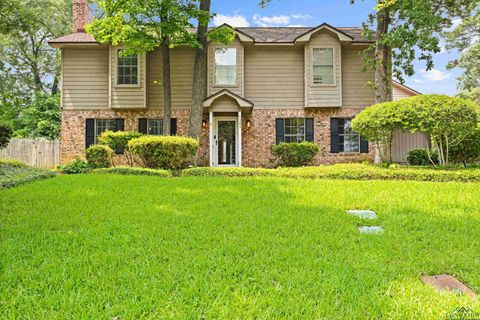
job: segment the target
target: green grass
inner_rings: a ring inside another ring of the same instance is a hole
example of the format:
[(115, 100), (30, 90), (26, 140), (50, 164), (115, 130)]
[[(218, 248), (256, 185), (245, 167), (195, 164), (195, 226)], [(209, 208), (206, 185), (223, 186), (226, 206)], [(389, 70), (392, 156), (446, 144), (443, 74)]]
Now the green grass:
[[(64, 176), (0, 191), (0, 317), (39, 319), (137, 319), (146, 318), (215, 319), (276, 318), (311, 319), (444, 319), (445, 313), (465, 305), (480, 312), (480, 302), (450, 293), (440, 293), (423, 284), (419, 279), (422, 274), (453, 274), (479, 293), (480, 289), (480, 195), (478, 184), (392, 181), (358, 181), (267, 178), (184, 177), (172, 178), (91, 174)], [(373, 223), (385, 227), (383, 235), (361, 235), (356, 228), (365, 223), (344, 213), (345, 209), (363, 208), (376, 210), (380, 217)]]

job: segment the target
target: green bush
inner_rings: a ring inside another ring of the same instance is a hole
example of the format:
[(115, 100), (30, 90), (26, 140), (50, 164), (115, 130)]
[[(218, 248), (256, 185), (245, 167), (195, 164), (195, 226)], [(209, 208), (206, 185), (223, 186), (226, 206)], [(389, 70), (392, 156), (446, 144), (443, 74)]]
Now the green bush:
[(133, 139), (128, 144), (128, 148), (133, 155), (138, 156), (143, 163), (145, 167), (157, 169), (165, 169), (178, 170), (186, 168), (192, 165), (197, 150), (199, 145), (197, 140), (191, 138), (175, 136), (145, 136)]
[(419, 166), (425, 166), (432, 165), (438, 163), (438, 155), (434, 152), (433, 152), (429, 155), (434, 163), (431, 162), (428, 156), (428, 150), (426, 149), (413, 149), (409, 151), (407, 156), (407, 160), (410, 165)]
[(0, 122), (0, 149), (2, 149), (6, 147), (8, 145), (11, 138), (13, 134), (13, 130), (11, 126), (3, 122)]
[(112, 160), (113, 152), (111, 148), (105, 145), (92, 145), (86, 149), (85, 153), (86, 157), (88, 163), (91, 168), (109, 168), (112, 164)]
[(114, 150), (116, 154), (124, 154), (126, 157), (130, 166), (134, 165), (133, 164), (133, 159), (129, 151), (128, 146), (128, 142), (133, 139), (141, 137), (142, 135), (141, 133), (132, 131), (117, 131), (115, 132), (107, 130), (101, 134), (98, 138), (99, 145), (100, 144), (109, 146), (112, 150)]
[(93, 173), (103, 173), (125, 175), (140, 175), (151, 176), (168, 177), (172, 177), (172, 173), (168, 170), (144, 168), (132, 167), (118, 166), (120, 167), (105, 168), (97, 169), (93, 170)]
[(459, 144), (456, 145), (450, 148), (449, 152), (450, 158), (453, 163), (461, 163), (465, 164), (469, 163), (478, 162), (480, 159), (480, 129), (476, 129), (474, 133), (469, 136)]
[(277, 145), (273, 145), (270, 147), (272, 155), (275, 157), (279, 165), (284, 166), (291, 167), (295, 167), (308, 165), (319, 151), (319, 147), (315, 144), (311, 142), (303, 142), (299, 143), (281, 143)]
[(480, 169), (451, 168), (447, 169), (440, 167), (413, 167), (396, 165), (392, 165), (388, 168), (376, 165), (360, 164), (339, 164), (335, 165), (327, 165), (311, 167), (266, 169), (246, 168), (193, 168), (187, 169), (182, 172), (182, 176), (214, 176), (237, 177), (267, 176), (272, 177), (295, 178), (326, 179), (357, 180), (405, 180), (424, 181), (447, 182), (451, 181), (464, 182), (480, 182)]
[(24, 168), (29, 166), (25, 163), (21, 161), (12, 159), (2, 159), (4, 160), (0, 160), (0, 165), (3, 166), (7, 166), (19, 168)]
[(30, 167), (21, 162), (17, 161), (7, 160), (2, 160), (0, 163), (0, 189), (12, 188), (21, 184), (43, 179), (54, 177), (56, 175), (53, 171), (45, 169)]
[(58, 167), (59, 171), (65, 174), (76, 174), (89, 172), (92, 169), (88, 162), (82, 159), (78, 158), (76, 158), (76, 159), (69, 163)]

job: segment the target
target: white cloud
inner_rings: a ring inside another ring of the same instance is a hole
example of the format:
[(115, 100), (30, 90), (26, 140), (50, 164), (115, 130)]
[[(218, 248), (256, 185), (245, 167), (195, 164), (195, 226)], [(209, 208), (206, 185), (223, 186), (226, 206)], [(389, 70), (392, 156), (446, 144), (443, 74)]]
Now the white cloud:
[(424, 81), (420, 79), (414, 79), (413, 81), (418, 84), (420, 84), (424, 83)]
[(267, 16), (263, 16), (256, 13), (253, 17), (253, 23), (261, 27), (275, 27), (279, 26), (284, 27), (296, 27), (294, 26), (300, 27), (304, 25), (297, 23), (301, 20), (307, 20), (311, 18), (311, 16), (304, 14), (279, 15)]
[(262, 27), (284, 26), (290, 24), (291, 18), (290, 16), (282, 15), (275, 15), (270, 17), (266, 16), (263, 16), (256, 14), (253, 17), (253, 22), (258, 25)]
[(445, 29), (445, 31), (449, 32), (454, 30), (455, 29), (462, 23), (462, 19), (458, 18), (459, 19), (453, 19), (452, 22), (452, 26), (450, 27)]
[(251, 25), (250, 24), (247, 19), (243, 16), (238, 14), (230, 15), (232, 16), (226, 15), (218, 14), (213, 18), (213, 22), (215, 26), (219, 26), (225, 23), (230, 25), (233, 27), (248, 27)]
[(437, 69), (433, 69), (426, 71), (428, 70), (423, 69), (420, 73), (422, 76), (422, 77), (431, 81), (440, 81), (445, 80), (451, 77), (451, 73), (447, 73)]

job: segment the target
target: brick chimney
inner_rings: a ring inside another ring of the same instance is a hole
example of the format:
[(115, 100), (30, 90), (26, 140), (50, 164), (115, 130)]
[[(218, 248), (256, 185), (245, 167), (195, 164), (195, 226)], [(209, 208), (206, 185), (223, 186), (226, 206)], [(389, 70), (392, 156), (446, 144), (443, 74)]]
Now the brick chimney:
[(81, 32), (85, 32), (85, 25), (90, 23), (92, 20), (92, 8), (88, 5), (87, 0), (72, 0), (72, 32), (74, 33)]

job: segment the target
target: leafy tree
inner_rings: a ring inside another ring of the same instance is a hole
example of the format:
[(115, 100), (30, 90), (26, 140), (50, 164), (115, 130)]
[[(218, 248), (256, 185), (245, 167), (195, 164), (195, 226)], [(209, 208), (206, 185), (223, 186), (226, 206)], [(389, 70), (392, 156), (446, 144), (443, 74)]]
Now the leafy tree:
[(180, 45), (199, 46), (197, 39), (189, 30), (192, 26), (191, 19), (202, 19), (204, 14), (198, 7), (196, 0), (126, 0), (121, 2), (113, 0), (99, 0), (98, 4), (102, 12), (102, 17), (93, 21), (86, 29), (100, 42), (115, 45), (124, 45), (128, 47), (125, 54), (150, 52), (159, 47), (162, 55), (162, 81), (164, 97), (164, 115), (163, 128), (164, 132), (170, 132), (171, 106), (170, 54), (170, 48)]
[(8, 144), (12, 136), (13, 132), (13, 131), (10, 125), (4, 122), (0, 122), (0, 149), (1, 149), (5, 148)]
[(470, 98), (480, 104), (479, 92), (480, 82), (480, 68), (478, 62), (480, 59), (480, 1), (475, 0), (471, 3), (476, 3), (478, 7), (475, 9), (473, 14), (462, 17), (460, 24), (453, 30), (445, 34), (447, 46), (448, 49), (457, 49), (460, 53), (460, 57), (452, 61), (448, 64), (447, 68), (451, 69), (457, 67), (461, 68), (464, 72), (458, 79), (458, 87), (461, 97)]
[[(353, 129), (369, 140), (389, 151), (391, 150), (392, 134), (395, 129), (402, 129), (414, 132), (419, 131), (430, 137), (433, 148), (438, 154), (438, 162), (442, 165), (448, 165), (453, 150), (457, 150), (458, 154), (467, 150), (460, 150), (461, 145), (471, 140), (477, 129), (478, 115), (478, 108), (472, 101), (440, 95), (422, 95), (397, 101), (378, 104), (365, 109), (352, 122)], [(431, 157), (433, 149), (429, 148), (429, 157)]]
[[(365, 25), (365, 32), (367, 36), (371, 36), (372, 32), (369, 28), (376, 24), (375, 38), (377, 42), (367, 50), (374, 53), (374, 60), (366, 59), (367, 63), (372, 61), (375, 72), (376, 103), (391, 101), (392, 95), (391, 80), (392, 76), (402, 81), (404, 76), (412, 76), (415, 72), (412, 62), (416, 59), (425, 61), (427, 70), (433, 68), (433, 54), (440, 52), (440, 33), (446, 28), (452, 26), (452, 18), (461, 15), (465, 15), (475, 7), (472, 0), (377, 0), (377, 5)], [(352, 4), (356, 0), (350, 0)]]

